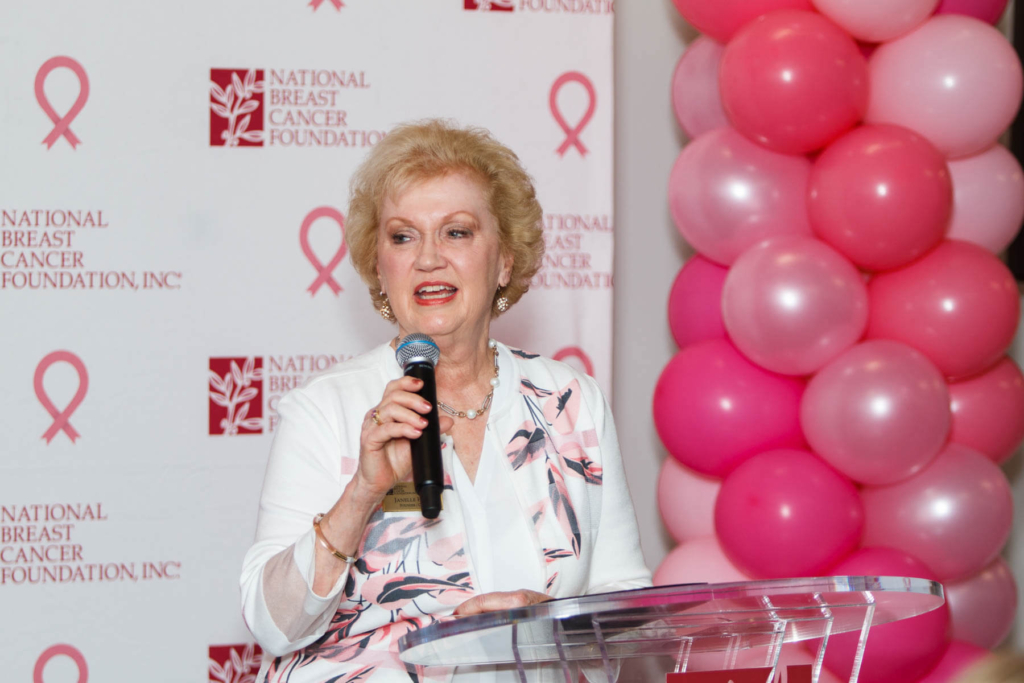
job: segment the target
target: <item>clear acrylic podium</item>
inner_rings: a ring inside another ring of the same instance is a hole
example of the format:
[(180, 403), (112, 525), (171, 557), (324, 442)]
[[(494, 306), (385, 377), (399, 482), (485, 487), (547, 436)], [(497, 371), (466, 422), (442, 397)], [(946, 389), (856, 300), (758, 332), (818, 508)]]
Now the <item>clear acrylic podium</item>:
[(670, 680), (667, 674), (770, 666), (773, 682), (783, 644), (804, 641), (820, 642), (809, 679), (817, 683), (829, 637), (853, 631), (857, 646), (850, 683), (856, 683), (861, 659), (871, 627), (922, 614), (943, 605), (943, 589), (939, 583), (915, 578), (853, 576), (792, 579), (739, 583), (666, 586), (556, 600), (534, 606), (443, 621), (406, 635), (398, 642), (401, 660), (426, 666), (497, 667), (509, 681), (578, 683), (581, 671), (590, 683)]

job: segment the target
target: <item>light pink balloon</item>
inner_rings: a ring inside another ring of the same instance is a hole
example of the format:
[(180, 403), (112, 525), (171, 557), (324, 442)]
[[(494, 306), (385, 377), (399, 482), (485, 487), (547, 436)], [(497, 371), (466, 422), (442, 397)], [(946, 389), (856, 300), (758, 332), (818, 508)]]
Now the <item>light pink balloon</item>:
[(935, 13), (942, 14), (959, 14), (973, 17), (990, 24), (997, 24), (1005, 9), (1009, 0), (942, 0)]
[(806, 206), (806, 191), (811, 165), (808, 159), (769, 151), (748, 140), (728, 126), (706, 133), (684, 147), (671, 172), (669, 184), (669, 205), (675, 224), (686, 241), (706, 257), (720, 264), (729, 265), (745, 250), (764, 239), (781, 234), (811, 235)]
[(1011, 272), (999, 259), (981, 247), (967, 242), (947, 240), (919, 260), (901, 269), (877, 274), (868, 285), (870, 310), (867, 337), (901, 341), (923, 352), (947, 378), (958, 379), (983, 371), (998, 361), (1009, 346), (1016, 331), (1020, 306), (1017, 284)]
[(986, 679), (974, 679), (968, 672), (992, 656), (991, 652), (970, 643), (955, 640), (950, 643), (939, 662), (927, 675), (920, 679), (917, 683), (972, 683)]
[(855, 549), (860, 539), (863, 523), (862, 505), (855, 486), (813, 454), (796, 450), (776, 450), (757, 455), (738, 466), (723, 482), (715, 507), (715, 528), (726, 555), (743, 571), (757, 577), (776, 578), (799, 576), (818, 576)]
[(722, 316), (722, 292), (728, 269), (697, 254), (687, 261), (678, 273), (671, 290), (668, 303), (668, 315), (669, 325), (677, 345), (682, 348), (690, 344), (711, 339), (724, 339), (726, 334)]
[(978, 452), (957, 444), (949, 444), (930, 465), (914, 477), (892, 485), (864, 488), (861, 493), (866, 513), (864, 545), (900, 548), (925, 562), (942, 581), (954, 581), (968, 577), (980, 571), (996, 557), (1008, 538), (1012, 523), (1013, 503), (1009, 485), (1003, 472), (990, 460)]
[(693, 138), (715, 129), (729, 124), (723, 109), (719, 89), (719, 65), (724, 47), (707, 36), (700, 36), (688, 46), (678, 62), (672, 78), (672, 102), (678, 122), (689, 138)]
[(744, 135), (773, 150), (791, 154), (802, 154), (822, 148), (861, 120), (867, 108), (868, 87), (866, 62), (854, 40), (834, 24), (815, 12), (781, 10), (763, 16), (741, 29), (725, 48), (720, 67), (720, 84), (723, 106), (732, 125)]
[(839, 253), (821, 241), (805, 237), (784, 236), (771, 239), (754, 246), (739, 257), (729, 271), (722, 293), (723, 320), (730, 338), (745, 355), (759, 365), (775, 372), (791, 375), (807, 375), (817, 370), (855, 343), (865, 331), (868, 316), (866, 287), (860, 273)]
[(874, 52), (869, 63), (871, 95), (865, 122), (898, 124), (921, 133), (950, 159), (977, 153), (992, 145), (1013, 120), (1021, 101), (1022, 89), (1022, 66), (1013, 48), (1002, 34), (986, 23), (966, 16), (947, 14), (933, 17), (911, 33), (882, 45)]
[(978, 574), (963, 580), (945, 585), (945, 596), (950, 609), (953, 626), (953, 638), (985, 648), (993, 649), (1003, 642), (1013, 626), (1016, 615), (1018, 596), (1016, 582), (1010, 569), (1003, 559), (998, 557)]
[(703, 474), (722, 477), (744, 460), (758, 453), (775, 448), (800, 447), (803, 443), (798, 416), (801, 395), (805, 386), (803, 381), (771, 373), (750, 362), (727, 340), (712, 340), (691, 345), (681, 350), (665, 367), (655, 387), (653, 399), (654, 424), (665, 447), (681, 463)]
[(864, 42), (875, 43), (891, 40), (912, 30), (925, 21), (934, 12), (939, 0), (812, 0), (815, 8), (857, 39)]
[(666, 527), (675, 540), (682, 543), (697, 538), (714, 535), (714, 509), (716, 497), (721, 486), (721, 480), (702, 475), (680, 464), (673, 457), (665, 458), (659, 475), (657, 493), (658, 505), (661, 517)]
[(1010, 357), (1005, 357), (985, 373), (949, 385), (951, 401), (952, 421), (950, 440), (977, 450), (999, 464), (1005, 462), (1016, 452), (1024, 438), (1024, 374)]
[(886, 270), (905, 265), (935, 247), (945, 236), (951, 212), (953, 190), (945, 158), (923, 137), (905, 128), (888, 125), (866, 125), (853, 130), (832, 143), (816, 160), (811, 173), (808, 196), (809, 215), (815, 234), (863, 269)]
[(729, 41), (739, 28), (765, 13), (784, 8), (811, 10), (810, 0), (716, 0), (712, 2), (705, 0), (673, 0), (678, 11), (696, 29), (722, 43)]
[(953, 187), (953, 208), (948, 237), (977, 244), (996, 254), (1007, 248), (1019, 231), (1024, 219), (1024, 172), (1013, 154), (1001, 145), (997, 144), (978, 154), (950, 161), (949, 166)]
[(655, 572), (653, 578), (654, 585), (670, 585), (701, 582), (718, 583), (746, 582), (752, 579), (734, 566), (725, 556), (717, 539), (712, 536), (691, 540), (677, 547), (666, 556)]
[(858, 344), (825, 367), (811, 379), (801, 405), (801, 422), (806, 438), (815, 452), (845, 475), (861, 483), (884, 484), (902, 480), (921, 470), (938, 454), (946, 440), (950, 423), (949, 394), (940, 372), (921, 354), (909, 346), (895, 342), (878, 340)]

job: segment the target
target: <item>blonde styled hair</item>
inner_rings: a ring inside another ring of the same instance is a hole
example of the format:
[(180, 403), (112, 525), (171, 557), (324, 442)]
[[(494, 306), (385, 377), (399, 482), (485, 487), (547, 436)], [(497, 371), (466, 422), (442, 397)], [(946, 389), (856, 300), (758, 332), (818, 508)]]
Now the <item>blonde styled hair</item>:
[[(386, 297), (380, 295), (380, 283), (377, 273), (377, 243), (381, 209), (386, 198), (394, 197), (412, 184), (457, 172), (465, 172), (481, 181), (490, 210), (497, 220), (502, 254), (511, 255), (513, 263), (509, 283), (500, 292), (512, 305), (528, 291), (532, 278), (540, 268), (544, 251), (542, 219), (543, 213), (531, 180), (514, 152), (496, 140), (484, 128), (461, 128), (446, 120), (432, 119), (399, 125), (374, 146), (351, 180), (351, 194), (346, 223), (345, 238), (353, 265), (368, 286), (375, 307), (379, 308)], [(496, 293), (491, 309), (492, 318), (498, 315)]]

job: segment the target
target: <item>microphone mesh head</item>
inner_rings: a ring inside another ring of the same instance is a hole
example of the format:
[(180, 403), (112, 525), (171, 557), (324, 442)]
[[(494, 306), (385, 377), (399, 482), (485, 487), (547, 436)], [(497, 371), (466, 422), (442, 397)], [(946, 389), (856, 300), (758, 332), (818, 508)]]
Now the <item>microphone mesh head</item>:
[(421, 362), (427, 362), (432, 366), (436, 366), (439, 360), (440, 352), (435, 342), (428, 335), (420, 333), (414, 333), (407, 336), (400, 341), (396, 350), (396, 357), (400, 366), (404, 368), (412, 363)]

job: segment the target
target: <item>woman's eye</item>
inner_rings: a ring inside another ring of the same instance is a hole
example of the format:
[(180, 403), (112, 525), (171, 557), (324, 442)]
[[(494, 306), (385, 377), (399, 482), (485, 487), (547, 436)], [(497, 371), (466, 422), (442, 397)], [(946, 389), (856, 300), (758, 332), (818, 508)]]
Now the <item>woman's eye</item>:
[(393, 243), (398, 244), (406, 242), (410, 239), (408, 235), (401, 233), (397, 233), (392, 235), (392, 239)]
[(448, 236), (456, 238), (462, 238), (466, 237), (470, 235), (470, 230), (460, 227), (453, 227), (448, 229)]

